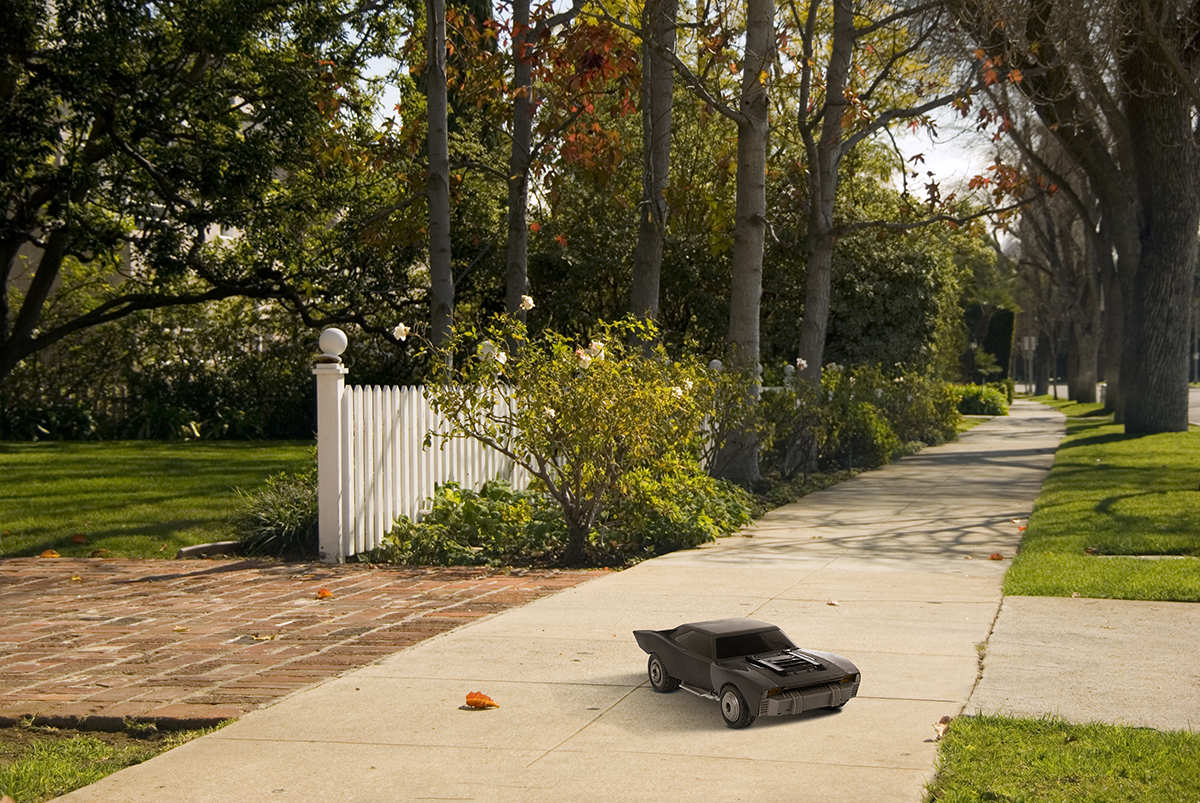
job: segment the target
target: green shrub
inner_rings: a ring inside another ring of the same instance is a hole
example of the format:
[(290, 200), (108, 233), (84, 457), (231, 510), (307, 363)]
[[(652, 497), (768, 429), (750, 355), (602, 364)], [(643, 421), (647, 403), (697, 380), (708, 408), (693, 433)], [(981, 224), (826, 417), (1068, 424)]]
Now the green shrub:
[[(437, 486), (430, 513), (415, 523), (406, 518), (399, 519), (382, 546), (368, 555), (371, 561), (420, 565), (543, 565), (560, 563), (567, 543), (567, 531), (559, 505), (541, 490), (514, 491), (506, 482), (488, 481), (477, 493), (452, 482)], [(697, 468), (679, 469), (657, 478), (644, 469), (626, 474), (612, 491), (602, 519), (589, 535), (589, 550), (598, 561), (611, 565), (622, 565), (675, 550), (697, 546), (735, 530), (750, 520), (750, 497), (732, 484), (710, 478)]]
[(913, 373), (905, 373), (895, 378), (884, 402), (885, 413), (897, 437), (904, 443), (918, 442), (928, 445), (939, 445), (955, 437), (961, 417), (958, 408), (958, 394), (953, 385), (942, 380)]
[(735, 531), (751, 519), (751, 499), (748, 493), (734, 484), (707, 476), (697, 466), (674, 470), (657, 476), (647, 469), (640, 469), (623, 476), (615, 489), (594, 539), (597, 549), (621, 563), (648, 558), (674, 551), (694, 547)]
[(959, 395), (953, 386), (941, 380), (912, 373), (887, 377), (878, 366), (860, 366), (849, 369), (830, 364), (822, 373), (822, 385), (819, 391), (806, 383), (764, 392), (759, 414), (767, 420), (763, 427), (776, 435), (775, 447), (764, 451), (763, 472), (789, 479), (801, 470), (835, 470), (840, 467), (874, 467), (888, 462), (898, 454), (913, 452), (923, 445), (937, 445), (955, 437), (960, 415), (957, 408)]
[(873, 404), (863, 401), (852, 407), (840, 429), (837, 455), (847, 467), (874, 468), (888, 463), (902, 445), (882, 411)]
[(713, 415), (719, 385), (695, 354), (672, 360), (661, 345), (647, 347), (660, 339), (653, 324), (631, 318), (611, 323), (597, 322), (590, 342), (585, 345), (547, 329), (531, 340), (522, 322), (514, 316), (500, 315), (483, 331), (458, 326), (444, 346), (429, 351), (434, 371), (427, 386), (433, 405), (448, 423), (442, 437), (469, 437), (489, 445), (529, 471), (561, 508), (568, 535), (563, 561), (583, 565), (597, 557), (588, 553), (591, 530), (599, 521), (615, 484), (629, 472), (690, 460), (697, 463), (704, 442), (705, 424)]
[(958, 408), (959, 412), (965, 415), (978, 415), (1003, 416), (1008, 414), (1008, 405), (1003, 394), (993, 387), (976, 385), (964, 385), (956, 387), (959, 395)]
[(565, 527), (558, 507), (546, 494), (533, 490), (515, 492), (507, 482), (495, 480), (484, 483), (478, 492), (462, 488), (458, 483), (450, 482), (437, 486), (429, 513), (416, 523), (402, 516), (387, 536), (383, 545), (369, 556), (373, 561), (419, 565), (507, 565), (546, 561), (564, 543)]
[(319, 548), (317, 531), (318, 517), (318, 496), (317, 469), (315, 463), (311, 467), (297, 473), (283, 472), (269, 477), (261, 490), (252, 494), (237, 488), (241, 508), (233, 521), (241, 537), (242, 548), (246, 554), (295, 559), (309, 559), (317, 557)]
[(986, 383), (986, 386), (995, 389), (1005, 397), (1007, 403), (1011, 405), (1015, 394), (1015, 381), (1010, 377), (1006, 377), (1000, 380), (997, 380)]

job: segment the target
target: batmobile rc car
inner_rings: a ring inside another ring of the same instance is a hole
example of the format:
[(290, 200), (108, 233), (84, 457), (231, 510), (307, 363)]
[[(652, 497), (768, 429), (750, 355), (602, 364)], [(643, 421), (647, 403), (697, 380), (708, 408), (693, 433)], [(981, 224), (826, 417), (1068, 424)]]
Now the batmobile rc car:
[(665, 694), (681, 687), (700, 696), (719, 701), (723, 720), (731, 728), (747, 727), (758, 716), (792, 715), (819, 708), (839, 708), (856, 695), (861, 681), (858, 667), (842, 656), (798, 648), (777, 626), (743, 617), (684, 624), (668, 631), (638, 630), (633, 632), (640, 648), (649, 654), (648, 673), (652, 689)]

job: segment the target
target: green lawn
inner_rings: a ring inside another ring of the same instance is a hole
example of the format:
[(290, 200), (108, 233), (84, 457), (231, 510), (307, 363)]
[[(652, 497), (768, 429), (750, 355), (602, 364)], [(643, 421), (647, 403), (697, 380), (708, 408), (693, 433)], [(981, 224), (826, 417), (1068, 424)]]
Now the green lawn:
[(1200, 734), (1185, 732), (1164, 733), (1150, 729), (1120, 727), (1101, 724), (1075, 725), (1053, 719), (1027, 720), (995, 716), (974, 716), (955, 719), (940, 747), (938, 775), (928, 788), (928, 803), (980, 803), (984, 801), (1035, 803), (1184, 803), (1195, 800), (1200, 784)]
[[(1036, 502), (1021, 548), (1005, 579), (1005, 595), (1062, 596), (1200, 602), (1200, 432), (1128, 435), (1108, 417), (1068, 418), (1066, 436), (1058, 450), (1055, 463)], [(1058, 404), (1067, 412), (1095, 417), (1100, 406)]]
[(130, 442), (68, 442), (0, 443), (0, 557), (35, 556), (50, 548), (62, 555), (143, 558), (173, 557), (179, 547), (236, 538), (228, 521), (238, 502), (233, 488), (256, 489), (270, 474), (302, 467), (311, 459), (312, 445), (304, 442)]

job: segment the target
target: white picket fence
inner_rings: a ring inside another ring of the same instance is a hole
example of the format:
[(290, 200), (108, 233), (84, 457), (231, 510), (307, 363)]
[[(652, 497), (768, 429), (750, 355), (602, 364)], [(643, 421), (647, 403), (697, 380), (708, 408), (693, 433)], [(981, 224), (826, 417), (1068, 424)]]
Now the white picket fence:
[(400, 515), (417, 521), (426, 510), (437, 485), (451, 480), (475, 490), (485, 482), (501, 476), (518, 489), (528, 487), (529, 474), (502, 454), (472, 439), (432, 437), (430, 447), (423, 446), (428, 433), (446, 432), (446, 420), (432, 408), (422, 387), (345, 386), (346, 369), (338, 357), (346, 345), (345, 334), (332, 328), (321, 334), (322, 355), (313, 372), (316, 376), (319, 504), (319, 548), (322, 561), (337, 562), (379, 546)]

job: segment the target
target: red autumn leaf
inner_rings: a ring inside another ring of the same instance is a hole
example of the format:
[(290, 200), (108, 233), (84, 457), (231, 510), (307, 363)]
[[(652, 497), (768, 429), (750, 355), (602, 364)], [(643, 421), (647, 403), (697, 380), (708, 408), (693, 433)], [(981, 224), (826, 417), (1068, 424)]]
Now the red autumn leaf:
[(992, 553), (989, 558), (989, 560), (998, 561), (1004, 559), (1004, 556), (999, 553)]
[(499, 708), (498, 704), (488, 696), (479, 691), (471, 692), (466, 695), (466, 706), (470, 708), (479, 709)]
[(61, 557), (59, 553), (52, 549), (48, 549), (40, 553), (39, 557), (48, 558), (56, 558)]
[(322, 588), (317, 592), (316, 599), (325, 599), (333, 597), (333, 592), (326, 588)]
[(530, 230), (535, 233), (540, 232), (541, 228), (540, 223), (534, 222), (530, 224)]
[(85, 535), (81, 534), (74, 534), (71, 539), (72, 543), (80, 544), (84, 544), (89, 543), (89, 539)]

